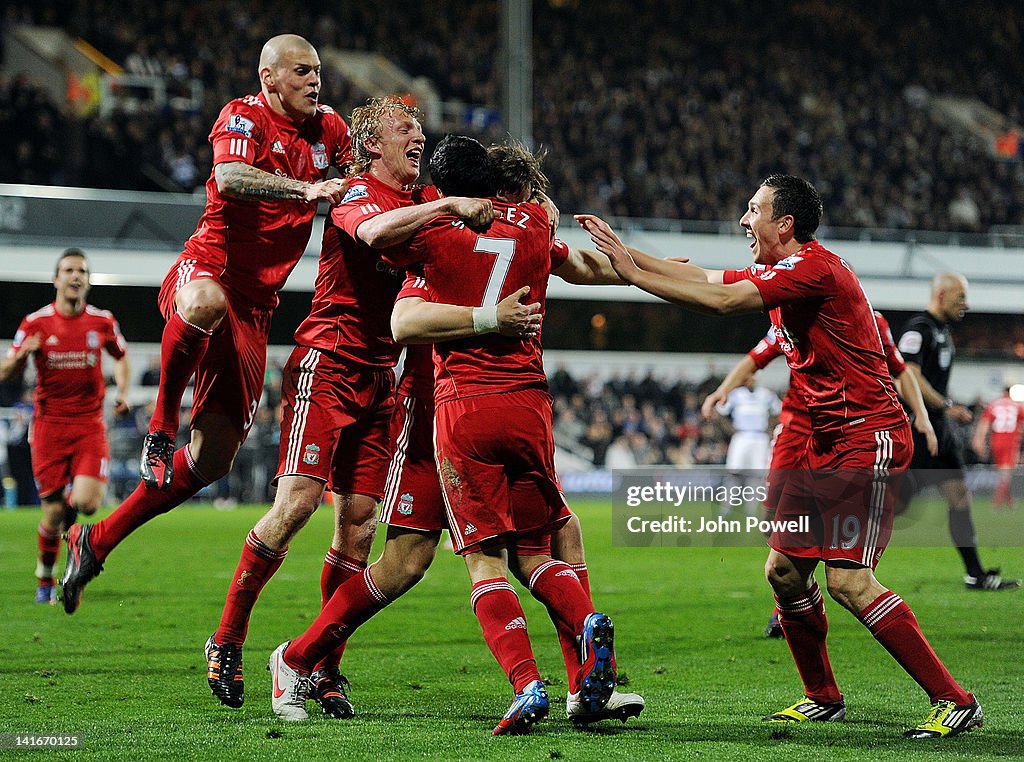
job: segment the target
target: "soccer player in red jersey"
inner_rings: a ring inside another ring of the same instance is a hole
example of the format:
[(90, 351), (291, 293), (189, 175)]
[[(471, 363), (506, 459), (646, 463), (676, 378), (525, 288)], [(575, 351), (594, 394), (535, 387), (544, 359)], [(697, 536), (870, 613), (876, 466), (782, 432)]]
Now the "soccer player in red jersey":
[[(207, 205), (196, 230), (163, 282), (158, 303), (167, 322), (162, 335), (160, 386), (140, 465), (143, 482), (114, 513), (91, 527), (72, 527), (68, 536), (69, 560), (63, 581), (63, 606), (69, 615), (78, 608), (85, 585), (102, 570), (104, 560), (119, 543), (145, 522), (176, 507), (207, 485), (225, 475), (249, 429), (262, 394), (270, 320), (283, 284), (305, 250), (318, 201), (340, 202), (348, 183), (342, 179), (326, 179), (330, 166), (344, 167), (350, 151), (347, 123), (331, 108), (318, 104), (321, 60), (309, 42), (295, 35), (279, 35), (265, 43), (259, 61), (260, 93), (233, 100), (224, 107), (210, 134), (214, 165), (207, 183)], [(183, 391), (193, 375), (197, 376), (193, 398), (191, 443), (174, 452), (174, 441)]]
[(23, 318), (6, 358), (0, 362), (0, 382), (21, 376), (31, 355), (34, 359), (36, 374), (35, 404), (30, 438), (34, 476), (41, 497), (42, 517), (38, 530), (37, 603), (56, 603), (53, 569), (59, 551), (60, 533), (72, 526), (78, 513), (93, 515), (102, 502), (109, 469), (109, 451), (102, 411), (105, 389), (101, 354), (104, 350), (115, 359), (114, 377), (117, 388), (115, 414), (127, 414), (130, 371), (124, 340), (112, 313), (86, 304), (90, 285), (88, 261), (82, 250), (70, 247), (60, 256), (55, 271), (56, 301)]
[(1011, 389), (1007, 387), (1003, 395), (987, 404), (983, 411), (972, 439), (972, 448), (983, 458), (990, 454), (992, 463), (1000, 472), (993, 502), (995, 507), (1011, 510), (1015, 508), (1012, 490), (1013, 472), (1019, 461), (1022, 433), (1024, 433), (1024, 404), (1011, 398)]
[[(404, 276), (381, 261), (379, 250), (400, 243), (423, 224), (443, 214), (455, 214), (475, 225), (488, 223), (492, 208), (487, 200), (455, 197), (421, 202), (421, 189), (415, 187), (425, 140), (416, 109), (392, 98), (378, 98), (352, 111), (352, 161), (348, 192), (332, 212), (325, 230), (311, 311), (295, 333), (296, 346), (284, 368), (282, 386), (283, 414), (275, 503), (247, 536), (236, 571), (229, 586), (220, 624), (206, 644), (209, 688), (220, 701), (235, 708), (245, 701), (241, 654), (251, 613), (259, 594), (285, 558), (291, 540), (320, 505), (325, 488), (335, 494), (335, 531), (321, 577), (322, 605), (328, 601), (339, 584), (363, 571), (374, 539), (376, 505), (383, 495), (391, 450), (388, 432), (394, 401), (394, 370), (401, 348), (391, 337), (390, 312)], [(323, 658), (313, 672), (314, 696), (329, 715), (345, 719), (353, 714), (339, 669), (341, 646)]]
[[(276, 685), (301, 686), (318, 658), (349, 636), (350, 632), (417, 581), (423, 572), (412, 574), (392, 566), (400, 554), (392, 552), (404, 538), (408, 547), (424, 546), (425, 566), (433, 556), (440, 527), (440, 520), (421, 513), (418, 519), (391, 528), (383, 557), (365, 572), (360, 587), (367, 589), (365, 606), (350, 592), (354, 581), (340, 588), (316, 621), (302, 637), (278, 647), (270, 661)], [(525, 633), (525, 621), (502, 571), (501, 579), (488, 574), (476, 585), (473, 599), (490, 644), (509, 675), (517, 694), (516, 703), (494, 731), (500, 733), (521, 730), (547, 712), (547, 704)], [(397, 338), (428, 342), (469, 336), (450, 345), (474, 344), (484, 346), (477, 335), (498, 329), (500, 312), (516, 302), (525, 289), (495, 287), (489, 295), (494, 300), (481, 310), (442, 296), (442, 304), (424, 304), (425, 287), (413, 279), (404, 290), (392, 320)], [(493, 241), (491, 234), (504, 232), (523, 237), (525, 260), (542, 264), (544, 286), (552, 259), (547, 215), (535, 204), (505, 206), (495, 200), (496, 208), (502, 209), (506, 221), (495, 223), (483, 237), (452, 221), (441, 221), (426, 227), (403, 253), (389, 252), (389, 258), (404, 266), (428, 256), (428, 252), (449, 252), (449, 245), (436, 240), (456, 232), (448, 266), (468, 275), (474, 240)], [(578, 634), (587, 615), (594, 611), (573, 570), (566, 564), (552, 561), (552, 566), (543, 566), (543, 558), (531, 556), (522, 563), (536, 595), (555, 597), (546, 601)], [(581, 693), (594, 712), (599, 712), (613, 687), (606, 683), (612, 666), (610, 623), (603, 617), (595, 617), (590, 626), (590, 652), (598, 651), (597, 664), (590, 664), (584, 671)], [(539, 464), (533, 476), (517, 486), (516, 494), (532, 507), (540, 524), (535, 542), (538, 554), (547, 550), (547, 534), (539, 535), (556, 517), (551, 508), (564, 509), (551, 468), (541, 468)], [(488, 171), (487, 154), (479, 143), (455, 137), (442, 143), (432, 160), (432, 174), (436, 174), (436, 161), (441, 153), (451, 162), (460, 161), (464, 175), (484, 182)], [(578, 269), (582, 275), (593, 277), (599, 271), (618, 283), (610, 268), (591, 256), (596, 268), (588, 268), (581, 253), (570, 254), (563, 245), (554, 248), (558, 262), (573, 261), (565, 270)], [(498, 556), (497, 543), (499, 535), (503, 546), (507, 532), (497, 531), (486, 522), (486, 517), (476, 517), (481, 535), (468, 552), (472, 560), (480, 556), (474, 547), (485, 544)], [(288, 700), (287, 689), (274, 690), (274, 712), (287, 719), (306, 719), (301, 701)], [(526, 343), (519, 339), (488, 336), (516, 355), (508, 360), (514, 368), (536, 345), (536, 338)], [(535, 376), (539, 360), (539, 351), (526, 383), (530, 393), (547, 387), (541, 369), (539, 381)], [(401, 317), (401, 308), (425, 306), (434, 311), (427, 319)], [(420, 505), (419, 496), (410, 494), (403, 503), (400, 497), (397, 509), (413, 516)], [(536, 410), (541, 399), (532, 399), (535, 414), (529, 419), (543, 418), (544, 409)], [(466, 489), (475, 483), (468, 470), (460, 484)], [(422, 540), (417, 544), (412, 529), (427, 529), (433, 534), (421, 534)], [(486, 265), (483, 273), (474, 272), (475, 280), (487, 280)], [(433, 274), (443, 278), (458, 279), (453, 272)], [(533, 282), (530, 293), (543, 292), (543, 286)], [(457, 530), (453, 533), (460, 546), (466, 544)], [(545, 438), (540, 430), (539, 442), (550, 441), (550, 430)], [(523, 280), (523, 273), (515, 272), (508, 277)], [(510, 228), (509, 216), (522, 224)], [(425, 263), (429, 273), (434, 266), (432, 258)], [(503, 243), (514, 244), (514, 238), (503, 237)], [(417, 326), (415, 335), (408, 333), (409, 326)], [(488, 367), (480, 371), (493, 379)], [(453, 467), (450, 463), (441, 473), (449, 473)], [(576, 606), (569, 615), (566, 606)], [(485, 620), (484, 611), (494, 614)], [(462, 371), (476, 377), (476, 371)], [(504, 427), (492, 426), (492, 432)], [(537, 253), (543, 245), (544, 255)]]
[[(782, 412), (773, 438), (771, 460), (767, 477), (768, 492), (765, 507), (768, 513), (774, 515), (786, 476), (805, 467), (803, 457), (812, 433), (811, 421), (800, 391), (801, 375), (791, 374), (790, 386), (783, 400)], [(937, 438), (926, 412), (922, 395), (914, 376), (908, 369), (894, 342), (888, 323), (882, 314), (876, 310), (874, 316), (885, 355), (886, 365), (900, 395), (915, 414), (914, 428), (922, 434), (932, 455), (938, 451)], [(715, 405), (726, 398), (731, 390), (784, 354), (777, 341), (774, 326), (733, 368), (715, 391), (704, 400), (702, 411), (707, 417)], [(765, 630), (765, 637), (783, 639), (784, 635), (776, 607)]]
[(910, 428), (886, 368), (880, 336), (869, 303), (854, 272), (845, 261), (822, 246), (814, 237), (822, 212), (819, 194), (806, 180), (788, 175), (771, 175), (758, 187), (739, 223), (747, 232), (756, 266), (742, 271), (706, 271), (696, 266), (631, 254), (605, 222), (588, 214), (576, 217), (624, 279), (655, 295), (693, 310), (722, 314), (768, 310), (776, 338), (799, 382), (813, 431), (804, 455), (810, 478), (785, 482), (775, 516), (786, 521), (810, 514), (810, 533), (772, 533), (765, 573), (775, 593), (786, 638), (804, 684), (805, 697), (788, 708), (764, 717), (767, 722), (839, 721), (847, 711), (831, 667), (826, 646), (827, 624), (822, 596), (814, 578), (814, 569), (823, 562), (829, 595), (858, 618), (929, 696), (933, 706), (925, 720), (904, 735), (913, 739), (949, 737), (982, 725), (983, 713), (977, 700), (957, 683), (930, 646), (908, 604), (877, 581), (873, 573), (891, 534), (894, 496), (885, 479), (906, 469), (911, 459)]

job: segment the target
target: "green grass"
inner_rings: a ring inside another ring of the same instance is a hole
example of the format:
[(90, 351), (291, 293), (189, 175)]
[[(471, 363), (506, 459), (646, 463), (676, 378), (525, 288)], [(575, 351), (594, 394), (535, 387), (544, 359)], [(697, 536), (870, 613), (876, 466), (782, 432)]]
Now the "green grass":
[[(492, 738), (488, 732), (511, 700), (510, 688), (484, 645), (468, 603), (469, 582), (461, 561), (442, 550), (424, 582), (357, 632), (344, 659), (359, 717), (346, 723), (316, 715), (306, 724), (282, 724), (271, 716), (265, 659), (277, 644), (302, 632), (317, 612), (319, 573), (330, 535), (330, 511), (321, 510), (293, 544), (288, 560), (265, 591), (253, 616), (246, 652), (247, 700), (240, 711), (220, 706), (207, 691), (202, 644), (215, 627), (244, 536), (264, 509), (256, 507), (224, 512), (188, 505), (148, 524), (113, 553), (103, 574), (88, 587), (78, 614), (32, 603), (36, 511), (0, 512), (0, 633), (1, 732), (84, 733), (87, 747), (83, 752), (47, 752), (47, 759), (456, 759), (577, 760), (720, 759), (984, 759), (1020, 755), (1024, 749), (1024, 719), (1016, 702), (1024, 692), (1021, 652), (1024, 593), (972, 593), (962, 589), (960, 561), (950, 547), (894, 548), (884, 558), (878, 576), (911, 603), (926, 632), (953, 673), (983, 700), (986, 728), (937, 744), (911, 745), (898, 736), (927, 712), (927, 698), (854, 619), (830, 602), (832, 662), (848, 701), (848, 722), (775, 731), (757, 722), (761, 714), (786, 706), (802, 694), (786, 645), (760, 637), (772, 601), (762, 574), (764, 551), (754, 548), (612, 548), (609, 505), (582, 502), (575, 505), (583, 520), (595, 600), (615, 618), (619, 667), (649, 704), (641, 719), (576, 731), (564, 720), (564, 672), (551, 625), (541, 607), (522, 594), (542, 673), (552, 681), (552, 716), (528, 737)], [(984, 560), (1024, 572), (1024, 549), (982, 549)], [(2, 751), (0, 757), (42, 753)]]

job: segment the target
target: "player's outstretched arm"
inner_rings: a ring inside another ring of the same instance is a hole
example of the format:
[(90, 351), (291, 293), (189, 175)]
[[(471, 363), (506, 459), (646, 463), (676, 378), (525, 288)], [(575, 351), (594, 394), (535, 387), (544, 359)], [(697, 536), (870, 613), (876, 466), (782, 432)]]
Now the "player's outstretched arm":
[[(592, 215), (577, 215), (576, 219), (590, 235), (598, 251), (608, 257), (617, 273), (626, 281), (658, 297), (695, 311), (713, 314), (733, 314), (763, 310), (764, 305), (758, 288), (746, 280), (727, 285), (696, 280), (687, 280), (662, 273), (648, 271), (639, 267), (616, 233), (601, 219)], [(684, 268), (694, 267), (685, 263), (674, 262), (669, 264)]]
[(358, 238), (373, 249), (383, 249), (406, 241), (424, 225), (441, 216), (452, 215), (460, 218), (472, 229), (476, 230), (488, 227), (493, 220), (494, 214), (491, 201), (487, 199), (459, 197), (446, 197), (421, 204), (387, 211), (368, 219), (360, 224), (355, 232)]
[(716, 407), (726, 402), (728, 396), (731, 391), (746, 383), (757, 372), (757, 367), (750, 355), (744, 355), (731, 370), (716, 389), (706, 397), (702, 404), (701, 411), (705, 418), (710, 419)]
[(41, 337), (37, 334), (32, 334), (26, 338), (14, 354), (0, 361), (0, 382), (6, 382), (19, 377), (23, 374), (29, 356), (41, 346)]
[(560, 266), (551, 272), (569, 283), (583, 285), (627, 285), (625, 281), (616, 273), (609, 258), (595, 251), (587, 249), (580, 249), (572, 247), (569, 256)]
[(542, 320), (539, 302), (524, 303), (529, 295), (529, 287), (523, 287), (491, 307), (471, 307), (429, 302), (419, 297), (400, 298), (394, 306), (391, 319), (392, 334), (396, 342), (407, 344), (427, 344), (464, 338), (489, 333), (499, 333), (505, 336), (526, 339), (535, 337), (540, 331)]
[(310, 183), (276, 175), (242, 162), (227, 162), (216, 165), (214, 174), (220, 193), (237, 198), (283, 200), (294, 200), (308, 202), (326, 201), (333, 205), (341, 202), (350, 182), (344, 178), (334, 178), (317, 183)]

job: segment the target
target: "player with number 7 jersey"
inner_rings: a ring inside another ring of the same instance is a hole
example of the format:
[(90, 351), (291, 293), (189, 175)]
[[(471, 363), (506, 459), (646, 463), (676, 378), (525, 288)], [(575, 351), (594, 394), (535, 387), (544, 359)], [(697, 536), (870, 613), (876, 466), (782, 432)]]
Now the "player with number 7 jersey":
[[(558, 268), (569, 256), (569, 248), (559, 240), (552, 243), (547, 215), (537, 203), (515, 204), (494, 200), (495, 220), (485, 234), (474, 233), (460, 221), (443, 220), (426, 225), (396, 257), (385, 257), (398, 267), (424, 260), (424, 275), (437, 302), (486, 309), (494, 307), (500, 300), (523, 286), (530, 287), (528, 300), (539, 303), (541, 316), (545, 313), (547, 280), (551, 271)], [(435, 400), (438, 404), (454, 399), (534, 388), (547, 390), (540, 337), (526, 340), (490, 334), (484, 336), (435, 344), (436, 383)], [(467, 262), (465, 252), (472, 252), (472, 259)]]

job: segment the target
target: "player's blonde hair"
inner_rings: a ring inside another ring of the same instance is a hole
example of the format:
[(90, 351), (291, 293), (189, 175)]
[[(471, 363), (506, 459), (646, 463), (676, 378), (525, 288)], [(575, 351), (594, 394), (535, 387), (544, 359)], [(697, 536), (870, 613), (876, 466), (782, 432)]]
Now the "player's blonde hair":
[(374, 156), (365, 145), (368, 140), (380, 137), (384, 118), (389, 113), (396, 110), (401, 111), (417, 120), (421, 120), (422, 114), (419, 109), (393, 96), (370, 98), (365, 105), (354, 109), (351, 116), (350, 124), (352, 160), (348, 170), (349, 176), (361, 175), (367, 171)]

